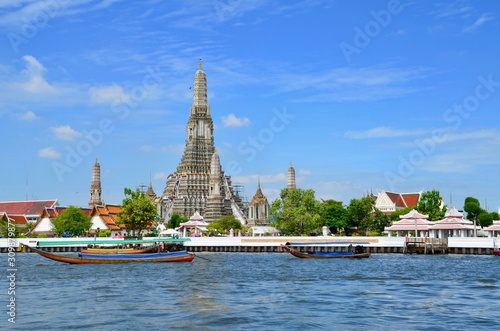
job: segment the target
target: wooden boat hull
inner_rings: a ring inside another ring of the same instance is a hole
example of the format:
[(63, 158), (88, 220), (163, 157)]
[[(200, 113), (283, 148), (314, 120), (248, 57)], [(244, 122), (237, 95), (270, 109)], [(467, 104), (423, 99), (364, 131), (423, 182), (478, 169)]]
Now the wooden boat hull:
[(149, 259), (156, 258), (173, 257), (177, 257), (184, 256), (188, 255), (187, 251), (183, 250), (184, 251), (168, 252), (149, 253), (139, 254), (134, 254), (136, 253), (130, 254), (125, 253), (115, 254), (107, 254), (103, 255), (89, 254), (79, 253), (78, 256), (83, 258), (94, 259)]
[(364, 253), (342, 252), (312, 252), (302, 253), (286, 245), (281, 245), (281, 248), (285, 250), (294, 256), (300, 258), (328, 259), (335, 258), (342, 258), (353, 259), (366, 258), (370, 257), (370, 253)]
[(74, 264), (115, 264), (120, 263), (143, 262), (153, 262), (157, 263), (176, 262), (190, 262), (194, 259), (195, 255), (184, 251), (184, 254), (179, 254), (180, 252), (167, 253), (149, 254), (132, 254), (127, 256), (119, 255), (114, 256), (112, 255), (106, 255), (102, 256), (92, 255), (85, 257), (79, 257), (63, 256), (54, 254), (37, 249), (27, 245), (25, 246), (36, 253), (46, 258), (59, 262)]
[(155, 252), (158, 250), (158, 246), (152, 246), (150, 247), (142, 248), (136, 249), (138, 248), (89, 248), (83, 249), (82, 248), (81, 253), (86, 254), (101, 255), (115, 254), (143, 254), (148, 253)]

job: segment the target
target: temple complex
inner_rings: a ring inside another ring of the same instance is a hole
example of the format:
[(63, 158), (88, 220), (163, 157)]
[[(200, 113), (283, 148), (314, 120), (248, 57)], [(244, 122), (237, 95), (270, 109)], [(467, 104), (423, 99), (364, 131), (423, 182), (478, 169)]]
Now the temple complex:
[(207, 98), (207, 82), (206, 75), (202, 69), (201, 58), (194, 79), (194, 89), (193, 100), (186, 129), (186, 143), (183, 155), (176, 171), (168, 176), (162, 199), (163, 211), (162, 216), (167, 222), (174, 213), (184, 217), (189, 217), (196, 212), (203, 216), (205, 221), (209, 222), (227, 215), (234, 215), (242, 224), (246, 224), (246, 218), (242, 210), (243, 206), (240, 199), (234, 196), (233, 189), (230, 176), (225, 175), (220, 163), (220, 159), (214, 145), (214, 126), (211, 116)]

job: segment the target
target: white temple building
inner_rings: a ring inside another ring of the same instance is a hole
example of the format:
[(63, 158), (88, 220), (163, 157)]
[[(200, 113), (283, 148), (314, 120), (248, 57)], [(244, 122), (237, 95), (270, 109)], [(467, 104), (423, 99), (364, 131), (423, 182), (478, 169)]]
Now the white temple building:
[(191, 236), (198, 237), (202, 236), (202, 233), (208, 231), (207, 228), (208, 223), (207, 223), (197, 210), (190, 218), (188, 222), (180, 223), (180, 227), (176, 230), (183, 235), (181, 237), (187, 237)]
[(446, 213), (444, 219), (438, 221), (433, 225), (429, 227), (429, 237), (434, 238), (462, 237), (474, 237), (474, 226), (472, 221), (468, 220), (463, 217), (463, 213), (458, 211), (456, 208), (452, 207)]
[(396, 232), (396, 237), (410, 236), (412, 231), (415, 237), (424, 237), (428, 236), (429, 227), (435, 223), (428, 220), (428, 215), (424, 215), (413, 209), (408, 213), (404, 215), (400, 215), (400, 220), (393, 223), (390, 227), (385, 227), (384, 232), (388, 233), (388, 237), (392, 237), (393, 232)]
[(484, 229), (483, 229), (487, 234), (488, 237), (500, 237), (500, 220), (496, 221), (493, 221), (493, 224), (490, 226)]

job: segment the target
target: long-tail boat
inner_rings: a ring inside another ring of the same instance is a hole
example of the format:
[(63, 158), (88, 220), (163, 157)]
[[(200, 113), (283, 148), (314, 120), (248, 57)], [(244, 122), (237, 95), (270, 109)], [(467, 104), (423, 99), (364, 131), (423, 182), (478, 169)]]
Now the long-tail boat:
[(355, 247), (354, 251), (349, 251), (341, 252), (343, 251), (331, 252), (327, 252), (309, 251), (302, 253), (295, 249), (291, 247), (289, 243), (285, 244), (281, 244), (280, 246), (282, 250), (285, 250), (294, 256), (300, 258), (313, 258), (317, 259), (340, 258), (348, 258), (353, 259), (362, 258), (366, 258), (370, 257), (370, 253), (366, 253), (363, 246), (359, 246), (359, 245)]
[(155, 245), (155, 246), (144, 247), (134, 248), (116, 248), (96, 247), (92, 247), (86, 248), (81, 250), (81, 253), (86, 254), (100, 255), (117, 254), (141, 254), (150, 253), (158, 251), (159, 247)]
[(186, 251), (145, 254), (118, 254), (100, 255), (86, 254), (82, 256), (75, 257), (71, 256), (53, 254), (27, 245), (23, 245), (29, 249), (45, 258), (60, 262), (72, 264), (115, 264), (119, 263), (142, 262), (190, 262), (194, 259), (195, 255)]

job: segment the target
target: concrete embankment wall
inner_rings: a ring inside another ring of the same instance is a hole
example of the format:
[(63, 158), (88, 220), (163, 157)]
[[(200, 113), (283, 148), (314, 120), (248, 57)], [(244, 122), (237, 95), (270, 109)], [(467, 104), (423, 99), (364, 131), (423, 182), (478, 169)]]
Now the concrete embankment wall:
[[(405, 237), (399, 237), (282, 237), (278, 237), (194, 237), (184, 244), (187, 250), (193, 252), (243, 252), (256, 253), (260, 252), (275, 253), (281, 252), (280, 245), (288, 242), (308, 244), (301, 251), (310, 250), (330, 252), (343, 250), (348, 245), (363, 245), (369, 253), (404, 253)], [(490, 254), (494, 244), (494, 238), (453, 238), (448, 238), (448, 253), (455, 254)], [(81, 240), (86, 238), (45, 238), (41, 239), (33, 238), (17, 238), (9, 243), (17, 247), (21, 243), (32, 246), (36, 246), (38, 241), (68, 241), (68, 245), (49, 247), (45, 249), (54, 252), (77, 252), (88, 245), (76, 244), (69, 244), (74, 240)], [(9, 241), (3, 237), (0, 241), (0, 253), (8, 253)], [(124, 243), (122, 239), (117, 239), (117, 244)], [(91, 245), (92, 238), (88, 238)]]

